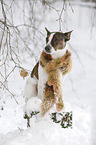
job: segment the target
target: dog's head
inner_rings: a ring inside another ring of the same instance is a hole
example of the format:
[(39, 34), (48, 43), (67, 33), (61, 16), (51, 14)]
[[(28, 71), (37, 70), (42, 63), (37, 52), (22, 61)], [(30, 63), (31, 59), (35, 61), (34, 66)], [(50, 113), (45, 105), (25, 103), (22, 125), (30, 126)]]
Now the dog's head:
[(51, 32), (47, 30), (49, 29), (45, 28), (47, 32), (46, 43), (45, 49), (46, 53), (51, 54), (57, 51), (57, 50), (61, 50), (65, 48), (66, 44), (66, 42), (70, 40), (71, 32), (73, 31), (65, 32), (67, 33), (57, 32)]

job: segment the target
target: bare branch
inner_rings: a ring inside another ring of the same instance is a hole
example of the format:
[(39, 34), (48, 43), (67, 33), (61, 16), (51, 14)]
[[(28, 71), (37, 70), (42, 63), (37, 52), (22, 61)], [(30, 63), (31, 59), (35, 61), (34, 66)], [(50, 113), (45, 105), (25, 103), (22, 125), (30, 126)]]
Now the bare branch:
[(57, 21), (59, 20), (59, 31), (61, 31), (61, 27), (62, 17), (63, 11), (65, 11), (65, 0), (63, 0), (63, 7), (60, 14), (59, 15), (59, 19)]
[(69, 6), (70, 6), (73, 13), (74, 13), (74, 11), (70, 2), (70, 0), (68, 0), (69, 2)]
[(15, 97), (5, 85), (0, 81), (1, 85), (3, 85), (3, 86), (12, 96), (17, 104), (19, 104)]
[(6, 22), (6, 17), (7, 19), (6, 15), (3, 4), (3, 0), (1, 0), (2, 11), (4, 19), (5, 24)]

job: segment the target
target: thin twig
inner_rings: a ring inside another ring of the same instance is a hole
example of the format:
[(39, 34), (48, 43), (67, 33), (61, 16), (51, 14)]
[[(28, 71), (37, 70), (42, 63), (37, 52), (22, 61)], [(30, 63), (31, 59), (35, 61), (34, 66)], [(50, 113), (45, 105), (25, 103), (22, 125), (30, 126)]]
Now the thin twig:
[(62, 17), (63, 11), (65, 11), (65, 7), (64, 9), (65, 5), (65, 0), (63, 0), (63, 7), (60, 14), (59, 15), (59, 20), (58, 18), (59, 22), (59, 31), (61, 31), (61, 27)]
[(69, 2), (69, 6), (70, 6), (73, 13), (74, 13), (74, 11), (71, 4), (70, 0), (68, 0)]
[(14, 98), (15, 94), (14, 96), (13, 93), (3, 84), (0, 80), (0, 82), (3, 86), (12, 96), (17, 104), (19, 104), (15, 97)]

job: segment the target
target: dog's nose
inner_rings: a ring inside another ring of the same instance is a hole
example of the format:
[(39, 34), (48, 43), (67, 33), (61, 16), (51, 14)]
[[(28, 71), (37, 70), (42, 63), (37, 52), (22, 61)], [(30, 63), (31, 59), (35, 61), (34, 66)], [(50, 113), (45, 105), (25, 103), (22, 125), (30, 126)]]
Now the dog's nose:
[(45, 47), (45, 51), (49, 53), (51, 52), (51, 47), (52, 46), (48, 45)]

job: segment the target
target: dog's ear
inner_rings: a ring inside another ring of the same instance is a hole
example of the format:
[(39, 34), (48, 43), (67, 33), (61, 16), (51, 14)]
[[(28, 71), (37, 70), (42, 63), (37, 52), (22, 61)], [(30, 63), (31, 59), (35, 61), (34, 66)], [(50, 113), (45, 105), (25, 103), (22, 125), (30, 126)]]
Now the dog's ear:
[(51, 33), (45, 26), (45, 30), (47, 31), (46, 43), (47, 44), (49, 40), (49, 38), (51, 34)]
[(65, 41), (69, 41), (71, 36), (71, 34), (73, 30), (65, 33), (64, 32), (64, 37)]
[(51, 32), (45, 27), (45, 29), (47, 32), (47, 37), (50, 36)]

